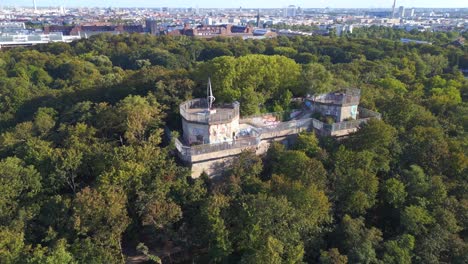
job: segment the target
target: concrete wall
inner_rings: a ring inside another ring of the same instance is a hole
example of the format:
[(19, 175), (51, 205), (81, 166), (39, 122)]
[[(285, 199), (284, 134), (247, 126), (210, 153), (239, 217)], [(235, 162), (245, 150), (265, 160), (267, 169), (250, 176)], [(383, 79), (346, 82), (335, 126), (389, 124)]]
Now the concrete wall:
[(270, 114), (266, 114), (262, 116), (247, 117), (241, 119), (240, 122), (246, 124), (250, 124), (256, 127), (260, 127), (269, 126), (275, 125), (280, 123), (280, 121), (278, 117), (274, 115)]
[(220, 175), (229, 167), (229, 163), (238, 155), (244, 150), (251, 149), (257, 152), (257, 145), (253, 145), (255, 146), (242, 148), (232, 149), (192, 156), (192, 163), (191, 167), (192, 171), (192, 178), (198, 178), (203, 171), (211, 177)]
[(359, 129), (357, 128), (353, 128), (349, 129), (345, 129), (336, 131), (333, 131), (331, 134), (331, 136), (336, 137), (341, 137), (346, 136), (357, 131)]
[[(201, 123), (191, 122), (182, 119), (183, 132), (183, 136), (186, 142), (189, 144), (197, 143), (202, 144), (210, 144), (223, 142), (232, 141), (233, 137), (233, 133), (237, 134), (239, 130), (239, 117), (235, 117), (232, 121), (228, 123), (218, 124), (214, 124), (210, 125)], [(202, 140), (199, 139), (202, 138)]]
[(233, 136), (238, 133), (239, 129), (239, 117), (235, 117), (230, 123), (220, 124), (216, 124), (210, 125), (209, 130), (209, 142), (212, 143), (218, 143), (222, 142), (231, 141), (233, 140)]
[(328, 105), (317, 103), (311, 103), (310, 108), (313, 112), (318, 112), (325, 116), (333, 116), (335, 117), (338, 122), (339, 120), (341, 111), (340, 106), (334, 105)]
[(234, 157), (226, 157), (224, 158), (220, 158), (215, 160), (205, 161), (206, 162), (192, 164), (191, 168), (192, 174), (191, 173), (192, 178), (199, 178), (204, 171), (208, 176), (213, 177), (222, 175), (222, 174), (230, 165)]
[(341, 122), (345, 120), (346, 119), (357, 119), (358, 115), (358, 106), (356, 105), (340, 105), (326, 104), (316, 103), (309, 101), (308, 102), (310, 102), (307, 104), (310, 109), (315, 112), (319, 112), (323, 115), (328, 115), (333, 116), (336, 118), (335, 122)]
[(278, 140), (281, 140), (287, 137), (294, 135), (296, 135), (305, 130), (306, 129), (302, 129), (292, 128), (293, 129), (288, 129), (266, 133), (262, 133), (261, 137), (262, 141), (268, 139), (274, 139), (278, 138)]
[(233, 149), (193, 156), (192, 157), (191, 174), (192, 178), (198, 178), (204, 172), (211, 177), (219, 176), (223, 174), (230, 166), (232, 162), (242, 151), (250, 149), (255, 151), (256, 155), (261, 155), (266, 154), (271, 143), (277, 141), (283, 141), (284, 144), (288, 144), (289, 139), (293, 139), (298, 135), (288, 135), (266, 140), (263, 140), (257, 145), (250, 147)]
[(358, 106), (356, 105), (350, 105), (348, 106), (342, 106), (340, 110), (339, 108), (339, 116), (337, 122), (341, 122), (345, 120), (346, 119), (357, 119), (358, 115)]
[[(184, 140), (189, 144), (197, 143), (201, 144), (210, 142), (209, 141), (209, 125), (207, 124), (203, 124), (191, 122), (189, 122), (182, 118), (183, 134)], [(200, 142), (200, 138), (202, 138), (201, 140)]]

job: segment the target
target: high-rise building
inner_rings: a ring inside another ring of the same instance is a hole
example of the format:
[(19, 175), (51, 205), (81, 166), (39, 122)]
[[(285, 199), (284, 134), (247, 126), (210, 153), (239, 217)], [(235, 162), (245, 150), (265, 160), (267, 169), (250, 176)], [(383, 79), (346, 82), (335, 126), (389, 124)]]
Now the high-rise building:
[(399, 9), (399, 17), (401, 18), (405, 17), (405, 10), (404, 6), (400, 6)]
[(292, 5), (289, 5), (286, 10), (287, 11), (286, 14), (287, 17), (295, 17), (296, 15), (296, 6)]
[(147, 19), (145, 25), (146, 23), (146, 32), (150, 33), (151, 35), (155, 35), (159, 34), (159, 26), (157, 21), (153, 19)]
[(337, 24), (335, 27), (335, 32), (337, 36), (342, 36), (344, 34), (348, 33), (352, 33), (353, 31), (354, 26), (352, 25)]
[(260, 9), (258, 9), (258, 11), (256, 19), (256, 25), (259, 29), (260, 27)]
[(414, 8), (410, 9), (405, 9), (404, 13), (404, 17), (406, 18), (410, 18), (414, 17), (415, 10), (414, 9)]
[(206, 19), (205, 17), (204, 24), (207, 25), (213, 25), (213, 19), (211, 17), (207, 17)]

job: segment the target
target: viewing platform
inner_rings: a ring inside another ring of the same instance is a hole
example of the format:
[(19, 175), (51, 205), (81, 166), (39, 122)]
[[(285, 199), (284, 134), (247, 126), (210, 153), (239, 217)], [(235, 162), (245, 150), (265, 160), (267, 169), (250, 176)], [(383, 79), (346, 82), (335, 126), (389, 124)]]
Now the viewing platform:
[(336, 92), (324, 94), (313, 96), (307, 99), (315, 103), (328, 104), (344, 106), (355, 105), (359, 104), (360, 100), (360, 90), (358, 89), (349, 88), (344, 92)]
[(180, 105), (180, 113), (183, 118), (187, 121), (191, 122), (195, 122), (205, 124), (215, 124), (226, 123), (230, 122), (236, 118), (239, 118), (239, 109), (240, 105), (237, 101), (231, 104), (225, 104), (217, 106), (216, 105), (216, 109), (208, 110), (208, 103), (207, 99), (203, 98), (199, 98), (197, 99), (193, 99), (185, 102)]

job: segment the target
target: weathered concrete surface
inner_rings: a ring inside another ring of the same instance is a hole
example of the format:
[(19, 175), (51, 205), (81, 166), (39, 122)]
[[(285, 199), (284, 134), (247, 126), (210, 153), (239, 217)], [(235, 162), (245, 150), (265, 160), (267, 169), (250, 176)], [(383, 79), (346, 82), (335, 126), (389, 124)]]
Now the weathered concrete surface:
[(232, 162), (242, 151), (249, 150), (255, 151), (256, 155), (264, 155), (267, 151), (272, 142), (279, 141), (283, 141), (286, 145), (289, 140), (293, 139), (296, 135), (291, 135), (289, 136), (282, 136), (274, 138), (263, 140), (257, 145), (251, 147), (245, 148), (231, 149), (223, 151), (215, 152), (194, 156), (191, 157), (195, 160), (191, 165), (192, 175), (191, 173), (192, 178), (198, 178), (204, 172), (211, 177), (219, 176), (223, 174), (230, 167)]

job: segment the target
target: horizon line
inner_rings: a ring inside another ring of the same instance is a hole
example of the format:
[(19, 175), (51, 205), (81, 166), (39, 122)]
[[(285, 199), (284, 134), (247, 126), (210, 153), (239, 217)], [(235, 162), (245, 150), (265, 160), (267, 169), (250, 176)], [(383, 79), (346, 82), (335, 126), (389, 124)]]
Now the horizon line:
[[(37, 5), (36, 8), (66, 7), (67, 8), (134, 8), (157, 9), (163, 8), (184, 9), (190, 8), (197, 9), (239, 9), (239, 7), (207, 7), (185, 6), (124, 6), (106, 6), (102, 5), (98, 6), (83, 6), (69, 5), (71, 6), (63, 5)], [(392, 7), (331, 7), (308, 7), (294, 6), (303, 9), (351, 9), (349, 10), (358, 9), (392, 9)], [(408, 6), (404, 6), (408, 8), (423, 9), (468, 9), (468, 7), (426, 7)], [(283, 9), (289, 6), (284, 6), (282, 7), (242, 7), (242, 9)], [(0, 7), (4, 8), (6, 7), (10, 7), (19, 8), (17, 7), (26, 8), (34, 8), (29, 5), (4, 5), (0, 4)]]

